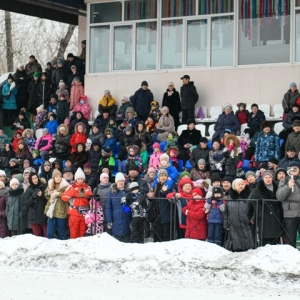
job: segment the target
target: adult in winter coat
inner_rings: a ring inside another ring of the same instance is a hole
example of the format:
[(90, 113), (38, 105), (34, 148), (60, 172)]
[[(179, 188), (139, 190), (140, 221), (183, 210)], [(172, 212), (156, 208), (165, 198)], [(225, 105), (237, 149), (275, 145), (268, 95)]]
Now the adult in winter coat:
[(46, 73), (42, 73), (41, 77), (41, 81), (38, 85), (37, 92), (38, 99), (39, 101), (39, 105), (44, 105), (44, 107), (48, 107), (49, 103), (49, 98), (53, 91), (51, 83), (48, 80), (47, 75)]
[(16, 84), (14, 81), (12, 74), (9, 74), (7, 80), (2, 89), (2, 93), (3, 99), (2, 108), (4, 111), (4, 126), (10, 126), (13, 122), (15, 111), (17, 108), (17, 103), (16, 96), (18, 92)]
[(190, 76), (188, 75), (184, 75), (181, 79), (183, 83), (183, 84), (180, 90), (181, 99), (182, 119), (182, 124), (186, 124), (188, 119), (190, 119), (194, 120), (195, 116), (195, 104), (197, 103), (199, 96), (193, 81), (190, 81)]
[(59, 59), (58, 61), (57, 68), (53, 71), (52, 76), (52, 85), (54, 90), (59, 88), (59, 84), (61, 80), (65, 82), (67, 82), (68, 76), (68, 71), (64, 68), (63, 64), (63, 60)]
[(63, 124), (65, 119), (69, 117), (69, 105), (64, 95), (60, 95), (60, 96), (56, 105), (56, 111), (58, 124)]
[(287, 113), (285, 118), (283, 122), (283, 127), (285, 128), (285, 132), (286, 131), (292, 130), (292, 125), (293, 121), (297, 119), (300, 120), (300, 112), (299, 107), (297, 103), (296, 103), (292, 105), (292, 110)]
[(111, 190), (111, 184), (109, 181), (109, 175), (106, 173), (101, 173), (100, 178), (100, 182), (97, 187), (93, 190), (93, 194), (95, 198), (96, 197), (97, 200), (100, 200), (100, 206), (102, 207), (104, 214), (104, 231), (107, 232), (108, 232), (106, 216), (106, 204), (108, 197), (108, 195)]
[(143, 81), (141, 84), (141, 88), (135, 92), (135, 94), (130, 98), (132, 105), (132, 106), (137, 114), (138, 118), (143, 121), (146, 121), (150, 112), (151, 108), (151, 103), (154, 99), (152, 92), (148, 89), (148, 85), (147, 81)]
[[(277, 200), (276, 195), (277, 190), (278, 186), (273, 179), (274, 175), (272, 171), (266, 170), (261, 174), (262, 180), (258, 182), (257, 187), (254, 191), (252, 195), (252, 199), (257, 199), (261, 201), (263, 199), (273, 199), (278, 201), (266, 201), (264, 205), (264, 212), (262, 216), (262, 203), (258, 201), (258, 214), (257, 218), (258, 226), (258, 231), (262, 247), (268, 244), (279, 244), (279, 238), (283, 232), (281, 224), (283, 220), (282, 207), (280, 201)], [(262, 219), (263, 221), (263, 236), (261, 236), (261, 231)]]
[(299, 200), (300, 188), (300, 178), (299, 174), (300, 170), (300, 163), (293, 161), (287, 166), (294, 169), (289, 172), (290, 173), (286, 178), (281, 179), (276, 194), (277, 199), (282, 202), (283, 213), (284, 217), (285, 227), (285, 244), (291, 245), (291, 246), (296, 248), (296, 240), (297, 232), (299, 228), (300, 224), (300, 204)]
[(190, 158), (190, 164), (194, 167), (196, 167), (198, 163), (199, 159), (204, 159), (207, 164), (209, 161), (209, 149), (207, 146), (208, 141), (206, 137), (201, 137), (199, 141), (199, 146), (192, 150)]
[(262, 132), (259, 136), (257, 140), (257, 142), (255, 150), (255, 161), (262, 163), (263, 162), (268, 162), (269, 158), (274, 157), (278, 160), (280, 159), (280, 140), (279, 136), (272, 131), (271, 130), (271, 126), (269, 122), (266, 121), (261, 124)]
[(0, 238), (3, 238), (9, 236), (9, 233), (7, 223), (7, 208), (8, 194), (9, 188), (4, 186), (6, 185), (1, 181), (0, 182)]
[(116, 118), (115, 119), (118, 125), (120, 125), (123, 121), (126, 116), (125, 115), (127, 108), (132, 106), (131, 102), (129, 100), (126, 96), (123, 96), (121, 100), (121, 105), (118, 110), (116, 114)]
[(175, 126), (175, 130), (177, 130), (177, 129), (180, 124), (179, 115), (181, 111), (181, 105), (179, 92), (174, 88), (174, 86), (173, 82), (168, 82), (168, 87), (166, 91), (163, 96), (162, 104), (163, 108), (164, 106), (168, 107), (170, 115), (173, 117)]
[(94, 140), (92, 143), (91, 147), (89, 151), (88, 158), (88, 162), (92, 165), (92, 169), (95, 170), (97, 170), (102, 153), (101, 155), (101, 145), (99, 140)]
[(224, 221), (223, 223), (224, 229), (229, 230), (231, 238), (233, 245), (233, 251), (245, 251), (254, 248), (254, 236), (255, 226), (254, 228), (255, 220), (255, 212), (252, 201), (246, 200), (251, 198), (251, 192), (249, 187), (245, 184), (243, 179), (239, 178), (233, 181), (232, 186), (229, 193), (229, 197), (226, 204), (225, 208)]
[(28, 96), (28, 87), (30, 80), (30, 79), (26, 72), (25, 71), (23, 64), (19, 64), (15, 74), (13, 74), (14, 81), (16, 82), (18, 92), (17, 97), (17, 109), (19, 112), (22, 107), (27, 107)]
[(71, 87), (74, 79), (76, 76), (78, 79), (82, 84), (83, 87), (83, 85), (84, 79), (83, 74), (79, 73), (77, 70), (76, 66), (74, 65), (72, 65), (71, 70), (71, 72), (66, 83), (66, 87), (69, 91)]
[(201, 131), (200, 131), (195, 128), (195, 123), (193, 119), (187, 121), (187, 129), (182, 131), (182, 132), (178, 139), (179, 154), (178, 157), (179, 158), (184, 161), (184, 165), (187, 160), (189, 160), (190, 156), (190, 148), (194, 146), (198, 146), (201, 138), (202, 136)]
[(120, 146), (120, 150), (118, 154), (118, 158), (122, 161), (126, 158), (127, 154), (127, 151), (128, 147), (133, 145), (134, 143), (134, 134), (133, 129), (130, 125), (125, 128), (125, 132), (119, 138)]
[(38, 92), (38, 87), (40, 83), (40, 73), (36, 72), (35, 72), (33, 78), (29, 84), (28, 89), (29, 97), (27, 109), (30, 113), (35, 115), (36, 114), (36, 110), (39, 105)]
[[(71, 121), (70, 130), (70, 134), (73, 134), (75, 132), (75, 128), (78, 123), (83, 123), (85, 126), (86, 131), (85, 131), (87, 136), (89, 135), (90, 127), (87, 119), (85, 118), (84, 117), (82, 112), (80, 111), (81, 112), (76, 112), (75, 117), (76, 118)], [(105, 132), (105, 129), (104, 130)]]
[(152, 145), (153, 143), (151, 135), (147, 132), (145, 123), (143, 121), (139, 121), (136, 125), (135, 129), (134, 142), (139, 141), (139, 143), (143, 143), (144, 144), (148, 147)]
[(88, 198), (92, 196), (92, 192), (89, 186), (85, 182), (85, 175), (81, 168), (78, 168), (74, 176), (75, 182), (70, 185), (61, 195), (62, 201), (71, 203), (68, 210), (69, 218), (70, 238), (72, 239), (80, 237), (83, 237), (87, 229), (87, 226), (85, 222), (84, 215), (90, 208)]
[(79, 98), (79, 102), (77, 103), (73, 109), (73, 113), (76, 112), (81, 111), (83, 114), (85, 119), (89, 120), (90, 118), (90, 114), (91, 108), (89, 104), (88, 105), (88, 100), (87, 96), (82, 94)]
[(25, 71), (31, 80), (33, 78), (33, 74), (36, 72), (42, 73), (42, 68), (41, 66), (35, 58), (34, 54), (29, 57), (29, 61), (25, 66)]
[(294, 82), (290, 84), (290, 88), (284, 95), (282, 102), (282, 106), (284, 110), (285, 115), (286, 114), (292, 111), (292, 108), (293, 104), (297, 103), (297, 101), (300, 95), (296, 83), (294, 83)]
[(296, 149), (293, 145), (289, 146), (288, 147), (286, 150), (286, 156), (281, 159), (278, 164), (278, 168), (281, 168), (286, 170), (290, 162), (295, 161), (296, 161), (300, 163), (300, 161), (296, 154)]
[[(73, 112), (78, 111), (80, 110), (76, 109), (77, 106), (80, 101), (80, 99), (84, 94), (84, 90), (82, 84), (82, 83), (79, 78), (80, 77), (75, 77), (72, 82), (71, 88), (70, 91), (70, 110), (73, 110)], [(87, 98), (88, 97), (84, 96), (83, 100), (86, 100), (83, 102), (87, 103)], [(88, 117), (85, 116), (88, 120), (90, 117), (88, 113)], [(86, 112), (84, 112), (84, 115), (86, 115)]]
[(162, 107), (161, 112), (162, 114), (159, 120), (157, 128), (158, 132), (159, 132), (157, 138), (159, 141), (163, 141), (167, 140), (167, 137), (170, 132), (173, 134), (175, 131), (174, 121), (173, 117), (169, 114), (169, 110), (168, 107)]
[(70, 75), (71, 73), (71, 68), (72, 66), (76, 66), (76, 69), (78, 73), (83, 74), (85, 73), (84, 67), (84, 63), (82, 59), (78, 57), (73, 55), (72, 53), (68, 53), (67, 58), (67, 70)]
[(55, 169), (52, 174), (52, 179), (49, 180), (47, 188), (45, 192), (45, 197), (47, 201), (44, 212), (48, 216), (47, 236), (50, 240), (54, 238), (55, 230), (58, 229), (58, 238), (61, 240), (67, 240), (66, 233), (67, 223), (68, 217), (67, 210), (68, 212), (69, 202), (63, 202), (61, 198), (61, 194), (66, 190), (69, 184), (62, 176), (61, 172)]
[(42, 159), (44, 160), (48, 158), (49, 152), (52, 146), (52, 137), (47, 128), (44, 128), (42, 131), (42, 135), (39, 139), (38, 137), (35, 147), (35, 150), (38, 150), (40, 153)]
[(266, 119), (264, 113), (260, 110), (258, 109), (258, 105), (254, 103), (251, 106), (251, 111), (248, 118), (248, 127), (246, 131), (244, 132), (249, 133), (250, 137), (251, 139), (257, 131), (260, 131), (260, 126), (262, 122), (266, 121)]
[(30, 160), (32, 157), (28, 147), (25, 142), (24, 139), (20, 139), (18, 143), (18, 147), (15, 154), (15, 158), (18, 159), (18, 160), (21, 164), (25, 159)]
[(12, 130), (20, 129), (21, 130), (30, 129), (31, 127), (31, 125), (26, 116), (25, 112), (21, 111), (18, 113), (18, 117), (11, 127)]
[(224, 107), (224, 113), (220, 114), (215, 124), (214, 128), (215, 132), (212, 138), (212, 140), (222, 138), (226, 129), (230, 129), (232, 134), (236, 134), (240, 129), (240, 123), (236, 115), (233, 113), (231, 104), (226, 104)]
[(76, 150), (70, 155), (69, 159), (73, 162), (75, 167), (79, 167), (83, 168), (83, 166), (88, 160), (88, 155), (85, 150), (85, 144), (84, 144), (80, 142), (75, 146), (74, 150)]
[(29, 211), (29, 222), (31, 225), (32, 230), (34, 235), (39, 236), (47, 237), (47, 217), (44, 213), (45, 207), (47, 201), (44, 194), (46, 187), (46, 181), (39, 178), (37, 174), (32, 171), (29, 176), (29, 181), (30, 185), (26, 190), (25, 194), (23, 194), (22, 199), (26, 206)]
[(285, 148), (286, 152), (287, 150), (290, 146), (294, 146), (296, 151), (295, 150), (296, 154), (299, 154), (300, 150), (300, 120), (295, 120), (292, 125), (293, 130), (294, 131), (289, 134), (286, 143)]
[(57, 135), (55, 143), (55, 149), (56, 157), (60, 159), (64, 159), (68, 158), (71, 152), (70, 139), (71, 136), (70, 136), (68, 127), (64, 124), (62, 124), (58, 127), (57, 131)]
[(47, 182), (52, 178), (52, 174), (53, 170), (52, 169), (49, 161), (45, 160), (44, 160), (41, 165), (41, 170), (39, 174), (39, 177), (43, 179)]
[(125, 186), (125, 176), (121, 173), (117, 173), (115, 179), (115, 183), (111, 185), (111, 189), (107, 196), (105, 211), (108, 229), (110, 229), (113, 236), (120, 241), (125, 242), (130, 242), (130, 230), (129, 225), (132, 219), (131, 214), (125, 214), (122, 210), (121, 198), (126, 196), (128, 190)]
[(103, 115), (103, 110), (108, 111), (110, 116), (115, 116), (117, 109), (117, 103), (115, 99), (112, 96), (109, 90), (105, 90), (104, 92), (104, 96), (100, 99), (98, 107), (98, 112), (99, 110), (100, 115)]
[(237, 117), (241, 125), (243, 124), (247, 124), (248, 122), (249, 115), (249, 111), (245, 108), (247, 107), (246, 103), (238, 103), (237, 105), (238, 109), (235, 114), (236, 114)]

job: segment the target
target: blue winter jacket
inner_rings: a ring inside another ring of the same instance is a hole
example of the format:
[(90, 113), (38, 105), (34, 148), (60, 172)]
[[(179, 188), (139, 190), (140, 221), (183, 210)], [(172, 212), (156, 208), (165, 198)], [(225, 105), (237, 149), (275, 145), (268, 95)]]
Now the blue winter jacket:
[(272, 132), (266, 135), (262, 132), (259, 136), (257, 140), (257, 142), (255, 150), (255, 160), (258, 162), (268, 162), (269, 158), (274, 157), (278, 160), (280, 159), (280, 138), (277, 134), (273, 133)]
[(223, 205), (223, 200), (217, 200), (207, 199), (206, 201), (205, 208), (209, 208), (210, 210), (207, 221), (209, 223), (219, 224), (223, 224), (223, 214), (221, 210), (220, 211), (220, 206)]
[[(7, 82), (6, 82), (2, 89), (3, 100), (2, 109), (9, 110), (16, 110), (17, 108), (16, 98), (17, 92), (17, 88), (16, 86), (10, 91), (10, 84)], [(6, 96), (8, 96), (8, 93), (10, 92), (10, 95), (9, 99), (6, 99)]]
[(117, 140), (116, 142), (116, 138), (112, 137), (108, 139), (107, 137), (106, 139), (102, 147), (103, 148), (107, 148), (108, 146), (111, 150), (113, 154), (114, 153)]
[(57, 133), (57, 129), (59, 125), (58, 124), (57, 120), (56, 119), (52, 121), (50, 120), (46, 123), (45, 128), (47, 128), (48, 129), (50, 134), (52, 135)]
[[(178, 173), (177, 169), (174, 166), (170, 165), (169, 167), (165, 169), (167, 171), (168, 175), (171, 179), (171, 181), (169, 182), (175, 183), (179, 174)], [(156, 184), (157, 184), (158, 172), (157, 172), (155, 176), (155, 179), (153, 183), (152, 182), (152, 187), (153, 189)]]
[(112, 190), (108, 193), (107, 198), (105, 210), (106, 220), (107, 223), (112, 223), (112, 235), (115, 236), (119, 236), (130, 235), (130, 228), (129, 226), (132, 219), (132, 217), (131, 213), (127, 214), (124, 212), (122, 210), (121, 198), (126, 196), (127, 192), (126, 190), (116, 190), (116, 184), (113, 184), (114, 190), (112, 187)]
[(240, 123), (236, 115), (232, 112), (230, 114), (226, 115), (224, 111), (222, 114), (220, 114), (218, 118), (214, 127), (215, 132), (212, 139), (214, 140), (214, 139), (223, 137), (225, 129), (230, 129), (234, 135), (237, 131), (241, 130), (240, 129)]

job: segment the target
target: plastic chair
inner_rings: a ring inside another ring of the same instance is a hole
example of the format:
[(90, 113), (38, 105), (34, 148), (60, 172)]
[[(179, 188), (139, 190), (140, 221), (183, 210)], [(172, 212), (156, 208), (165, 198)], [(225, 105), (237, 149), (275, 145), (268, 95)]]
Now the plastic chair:
[(208, 130), (210, 139), (212, 139), (212, 137), (215, 132), (214, 128), (215, 124), (211, 124), (211, 126), (210, 124)]
[(244, 172), (248, 172), (249, 170), (250, 160), (244, 160), (243, 163), (242, 168)]
[(266, 118), (270, 118), (270, 105), (268, 104), (259, 104), (259, 109), (264, 112)]
[(222, 114), (223, 108), (222, 110), (222, 106), (212, 106), (210, 109), (210, 118), (213, 119), (217, 120), (220, 114)]
[(180, 174), (182, 172), (183, 168), (183, 160), (178, 159), (178, 166), (177, 170)]
[(278, 103), (274, 105), (273, 108), (273, 112), (274, 118), (278, 118), (282, 117), (284, 112), (282, 106), (282, 104), (280, 103)]
[(37, 139), (41, 137), (42, 136), (42, 132), (43, 128), (39, 128), (41, 129), (36, 130), (35, 134)]
[(277, 122), (276, 124), (275, 122), (274, 128), (274, 132), (279, 135), (279, 134), (284, 128), (283, 126), (283, 122)]
[(240, 132), (243, 133), (244, 133), (245, 129), (248, 128), (247, 123), (243, 124), (241, 126)]
[(205, 125), (201, 124), (198, 124), (194, 127), (198, 130), (200, 130), (202, 136), (205, 136), (206, 130), (206, 129)]
[(192, 168), (193, 170), (193, 167), (190, 162), (189, 159), (186, 163), (185, 167), (189, 172)]
[(238, 106), (236, 105), (232, 105), (232, 110), (234, 114), (236, 114), (234, 113), (238, 110)]
[(183, 125), (179, 125), (177, 130), (178, 136), (180, 136), (182, 132), (182, 131), (187, 129), (187, 125), (185, 124), (181, 124)]

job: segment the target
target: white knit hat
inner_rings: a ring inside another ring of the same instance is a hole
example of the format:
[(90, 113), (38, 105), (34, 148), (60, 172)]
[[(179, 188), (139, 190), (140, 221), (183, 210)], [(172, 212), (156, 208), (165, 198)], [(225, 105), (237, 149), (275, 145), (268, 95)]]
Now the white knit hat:
[(115, 183), (116, 183), (121, 180), (125, 181), (125, 178), (123, 173), (119, 172), (118, 172), (115, 177)]
[(240, 178), (238, 178), (234, 180), (232, 184), (233, 191), (234, 190), (236, 190), (236, 185), (239, 181), (243, 181), (244, 183), (244, 180)]
[(78, 168), (75, 174), (75, 180), (80, 179), (85, 179), (85, 175), (82, 169), (80, 168)]
[(105, 178), (109, 178), (109, 175), (106, 173), (101, 173), (100, 177), (100, 181)]
[(160, 158), (160, 163), (163, 159), (164, 160), (168, 162), (169, 162), (169, 156), (165, 153), (161, 155)]
[(13, 183), (17, 183), (19, 186), (20, 183), (18, 179), (14, 178), (13, 177), (10, 181), (10, 186), (11, 188)]
[(1, 175), (6, 176), (6, 175), (5, 171), (1, 170), (0, 171), (0, 177)]

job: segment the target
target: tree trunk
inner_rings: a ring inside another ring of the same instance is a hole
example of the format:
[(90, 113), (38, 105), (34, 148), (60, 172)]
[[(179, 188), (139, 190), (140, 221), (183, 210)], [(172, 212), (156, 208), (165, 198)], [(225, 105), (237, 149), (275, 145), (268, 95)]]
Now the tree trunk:
[(60, 39), (58, 51), (57, 58), (62, 57), (63, 57), (70, 40), (73, 34), (74, 30), (77, 27), (74, 25), (69, 25), (68, 29), (65, 35), (62, 39)]
[(10, 12), (6, 11), (5, 12), (5, 23), (6, 41), (6, 54), (7, 66), (7, 70), (8, 72), (12, 72), (13, 70), (13, 54), (12, 35), (11, 16)]

